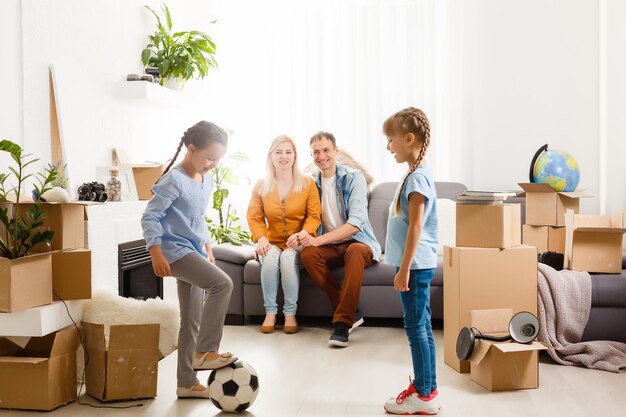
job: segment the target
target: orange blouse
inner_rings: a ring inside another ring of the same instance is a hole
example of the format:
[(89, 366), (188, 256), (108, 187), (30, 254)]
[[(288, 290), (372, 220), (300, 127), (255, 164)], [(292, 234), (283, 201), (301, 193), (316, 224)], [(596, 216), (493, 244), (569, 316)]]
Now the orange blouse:
[(287, 248), (286, 242), (289, 236), (302, 230), (306, 230), (310, 235), (315, 236), (318, 228), (321, 223), (321, 205), (318, 190), (313, 178), (306, 176), (306, 184), (299, 193), (290, 192), (284, 201), (280, 200), (277, 189), (273, 190), (264, 197), (260, 195), (262, 181), (257, 182), (253, 190), (247, 213), (247, 221), (252, 234), (252, 241), (256, 243), (261, 237), (265, 236), (271, 244), (283, 249)]

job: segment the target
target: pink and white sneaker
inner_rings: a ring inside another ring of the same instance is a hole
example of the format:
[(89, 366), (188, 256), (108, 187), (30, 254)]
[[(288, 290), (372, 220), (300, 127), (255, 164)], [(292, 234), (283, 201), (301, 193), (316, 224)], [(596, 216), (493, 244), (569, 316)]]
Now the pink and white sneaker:
[(409, 387), (398, 395), (395, 399), (391, 398), (385, 403), (384, 407), (385, 411), (391, 414), (402, 415), (432, 415), (437, 414), (441, 406), (439, 400), (437, 390), (433, 390), (428, 397), (425, 398), (420, 396), (415, 389), (412, 383), (410, 383)]

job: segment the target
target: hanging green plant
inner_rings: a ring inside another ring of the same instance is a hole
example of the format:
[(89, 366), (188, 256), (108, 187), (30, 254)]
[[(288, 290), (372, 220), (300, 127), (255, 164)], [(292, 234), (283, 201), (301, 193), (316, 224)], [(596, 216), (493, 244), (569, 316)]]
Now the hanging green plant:
[(172, 33), (172, 20), (167, 4), (161, 4), (161, 10), (164, 15), (165, 26), (162, 22), (162, 18), (149, 6), (143, 6), (154, 15), (156, 22), (156, 31), (149, 37), (150, 41), (143, 50), (141, 55), (143, 66), (158, 67), (162, 83), (166, 84), (168, 79), (174, 79), (183, 82), (194, 77), (203, 78), (207, 76), (210, 68), (217, 68), (217, 62), (215, 58), (216, 50), (215, 44), (208, 35), (200, 31), (184, 31)]

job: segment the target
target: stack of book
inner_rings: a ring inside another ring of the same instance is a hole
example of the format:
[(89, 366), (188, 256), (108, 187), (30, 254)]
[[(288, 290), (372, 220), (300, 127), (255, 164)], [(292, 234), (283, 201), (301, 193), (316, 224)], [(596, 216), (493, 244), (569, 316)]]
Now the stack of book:
[(457, 197), (457, 204), (487, 205), (491, 205), (502, 204), (509, 197), (517, 196), (515, 191), (490, 191), (468, 190)]

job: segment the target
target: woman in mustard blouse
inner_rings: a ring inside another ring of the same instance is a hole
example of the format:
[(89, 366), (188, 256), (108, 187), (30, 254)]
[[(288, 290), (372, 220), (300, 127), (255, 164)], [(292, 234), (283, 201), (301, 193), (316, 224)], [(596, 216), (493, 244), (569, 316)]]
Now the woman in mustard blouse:
[(261, 278), (266, 316), (261, 328), (262, 333), (273, 333), (278, 309), (276, 299), (279, 281), (281, 282), (284, 296), (283, 312), (285, 316), (284, 333), (294, 333), (298, 331), (296, 315), (299, 284), (299, 255), (301, 247), (296, 237), (290, 237), (304, 229), (314, 237), (320, 224), (321, 206), (318, 191), (314, 180), (301, 172), (297, 164), (297, 154), (294, 141), (286, 135), (280, 135), (272, 141), (267, 158), (267, 170), (265, 178), (257, 182), (253, 190), (246, 218), (252, 234), (252, 239), (257, 245), (257, 253), (261, 266)]

